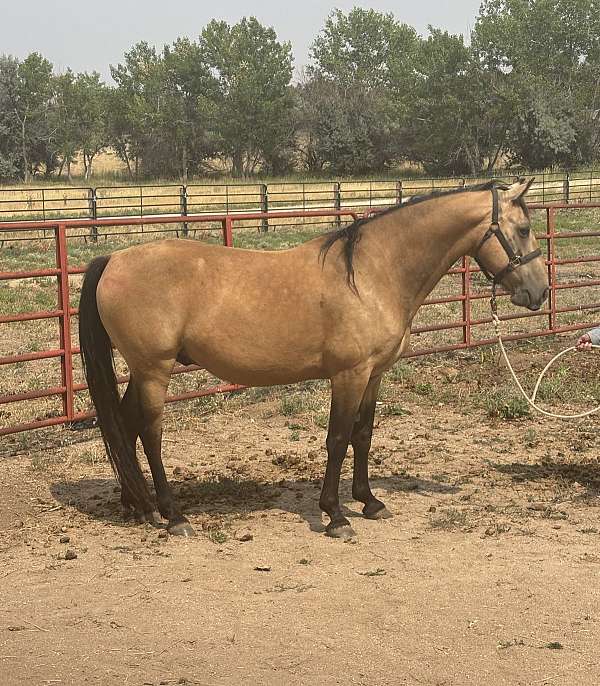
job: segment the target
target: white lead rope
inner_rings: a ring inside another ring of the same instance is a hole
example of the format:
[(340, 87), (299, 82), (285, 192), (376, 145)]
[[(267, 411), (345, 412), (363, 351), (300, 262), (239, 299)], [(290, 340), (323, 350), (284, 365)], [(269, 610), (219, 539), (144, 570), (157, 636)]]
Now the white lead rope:
[[(503, 343), (500, 328), (500, 321), (494, 310), (495, 302), (492, 306), (492, 319), (495, 331), (502, 354), (514, 380), (521, 393), (530, 406), (542, 414), (550, 417), (562, 419), (569, 419), (582, 418), (591, 415), (600, 411), (600, 405), (594, 408), (582, 413), (567, 415), (549, 412), (539, 407), (535, 402), (538, 390), (545, 375), (552, 365), (562, 356), (569, 352), (577, 349), (574, 345), (560, 352), (551, 359), (540, 374), (535, 385), (533, 393), (531, 397), (529, 397), (519, 381), (513, 368), (510, 362)], [(600, 348), (600, 345), (592, 345), (592, 348)]]

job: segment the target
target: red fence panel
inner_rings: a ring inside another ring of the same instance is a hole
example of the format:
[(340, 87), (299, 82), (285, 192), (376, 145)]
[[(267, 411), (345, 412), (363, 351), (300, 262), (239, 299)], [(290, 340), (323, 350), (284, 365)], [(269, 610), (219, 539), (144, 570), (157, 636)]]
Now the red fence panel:
[[(37, 277), (57, 277), (57, 308), (30, 312), (17, 312), (0, 316), (0, 323), (31, 322), (43, 319), (57, 319), (60, 347), (0, 357), (0, 367), (35, 360), (60, 359), (61, 377), (60, 384), (34, 390), (0, 395), (0, 406), (59, 395), (63, 406), (60, 415), (0, 427), (0, 436), (36, 428), (70, 423), (93, 417), (93, 412), (76, 412), (75, 395), (86, 388), (85, 384), (76, 384), (73, 375), (73, 361), (79, 350), (72, 342), (71, 317), (78, 313), (69, 304), (69, 276), (85, 272), (84, 266), (70, 266), (68, 262), (67, 229), (80, 228), (130, 226), (183, 223), (197, 225), (216, 223), (221, 226), (223, 245), (233, 246), (233, 232), (237, 222), (248, 220), (282, 219), (316, 217), (337, 220), (343, 217), (357, 218), (356, 212), (349, 210), (325, 210), (258, 212), (230, 214), (127, 217), (49, 221), (0, 223), (0, 247), (7, 240), (19, 240), (7, 237), (11, 232), (18, 235), (33, 230), (43, 230), (44, 238), (55, 242), (56, 264), (53, 268), (18, 271), (0, 271), (0, 281)], [(539, 239), (547, 241), (546, 258), (551, 289), (548, 306), (540, 311), (503, 315), (500, 319), (509, 320), (539, 317), (546, 318), (547, 326), (523, 333), (506, 336), (506, 340), (514, 340), (582, 329), (592, 323), (583, 321), (560, 325), (559, 315), (588, 311), (600, 308), (600, 303), (560, 307), (557, 303), (557, 293), (570, 289), (600, 285), (600, 279), (588, 279), (583, 283), (558, 283), (557, 266), (600, 262), (600, 254), (556, 259), (556, 241), (600, 236), (600, 231), (556, 231), (556, 212), (566, 210), (573, 213), (579, 210), (600, 208), (600, 203), (559, 203), (551, 205), (531, 204), (530, 209), (545, 211), (545, 233), (538, 235)], [(441, 320), (413, 326), (413, 334), (417, 335), (454, 330), (461, 333), (460, 342), (444, 345), (431, 345), (409, 351), (407, 357), (470, 348), (495, 342), (494, 337), (477, 338), (475, 329), (491, 323), (491, 316), (476, 315), (474, 307), (489, 296), (489, 288), (480, 293), (473, 289), (473, 276), (480, 272), (466, 256), (460, 265), (448, 271), (449, 276), (459, 278), (461, 286), (460, 293), (430, 297), (423, 306), (456, 304), (460, 311), (460, 319), (453, 321)], [(170, 396), (167, 402), (200, 397), (210, 394), (239, 390), (241, 386), (221, 384), (211, 387)], [(174, 375), (196, 370), (197, 366), (179, 367), (174, 370)], [(125, 383), (128, 377), (120, 377), (118, 382)]]

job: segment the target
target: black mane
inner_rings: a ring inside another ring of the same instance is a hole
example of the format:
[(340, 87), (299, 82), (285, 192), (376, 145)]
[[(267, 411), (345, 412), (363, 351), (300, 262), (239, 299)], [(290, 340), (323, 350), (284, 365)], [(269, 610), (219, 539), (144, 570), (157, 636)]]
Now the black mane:
[(491, 190), (495, 188), (506, 190), (510, 187), (503, 182), (495, 179), (483, 183), (446, 190), (435, 190), (427, 194), (413, 196), (408, 200), (399, 205), (395, 205), (367, 218), (361, 218), (348, 225), (332, 231), (325, 235), (323, 244), (320, 249), (320, 257), (323, 262), (332, 246), (339, 241), (343, 241), (343, 254), (346, 267), (347, 282), (353, 293), (358, 294), (355, 282), (353, 262), (356, 247), (361, 238), (364, 227), (374, 220), (382, 216), (401, 211), (407, 207), (441, 197), (468, 192)]

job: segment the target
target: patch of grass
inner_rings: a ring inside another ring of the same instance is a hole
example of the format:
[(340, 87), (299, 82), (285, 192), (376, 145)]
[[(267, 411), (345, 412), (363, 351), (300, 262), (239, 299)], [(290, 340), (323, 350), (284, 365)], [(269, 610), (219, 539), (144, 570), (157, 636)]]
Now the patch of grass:
[(383, 406), (380, 411), (380, 414), (384, 416), (399, 416), (412, 415), (411, 411), (404, 408), (398, 403), (388, 403)]
[(526, 400), (521, 396), (512, 395), (503, 390), (496, 389), (491, 391), (485, 395), (484, 404), (488, 416), (508, 420), (518, 419), (531, 416), (530, 408)]
[(328, 427), (329, 419), (329, 412), (324, 410), (320, 410), (313, 413), (313, 420), (315, 424), (319, 427), (324, 429)]
[(414, 369), (408, 364), (402, 360), (399, 360), (387, 373), (388, 379), (394, 382), (399, 383), (404, 383), (412, 377)]
[(310, 408), (310, 400), (302, 393), (291, 394), (287, 394), (281, 399), (280, 408), (281, 413), (285, 416), (292, 416), (300, 414)]
[(445, 508), (430, 518), (430, 525), (431, 529), (449, 530), (460, 528), (466, 525), (467, 520), (466, 513), (455, 508)]
[(222, 529), (216, 528), (217, 529), (212, 529), (208, 531), (207, 536), (212, 543), (218, 544), (222, 544), (226, 542), (229, 538), (228, 534)]
[(425, 396), (430, 396), (434, 394), (434, 389), (433, 385), (429, 382), (419, 382), (414, 385), (414, 390), (418, 395)]

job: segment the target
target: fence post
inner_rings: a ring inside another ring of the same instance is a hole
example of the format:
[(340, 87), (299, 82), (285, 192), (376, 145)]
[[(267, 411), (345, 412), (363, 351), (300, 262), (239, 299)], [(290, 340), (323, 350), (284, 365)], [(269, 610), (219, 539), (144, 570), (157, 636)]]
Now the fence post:
[(401, 205), (403, 200), (403, 189), (402, 180), (397, 180), (396, 183), (396, 203), (397, 205)]
[(567, 172), (563, 181), (563, 196), (564, 202), (569, 203), (570, 201), (570, 179), (569, 172)]
[(233, 247), (233, 236), (232, 232), (233, 218), (231, 215), (227, 215), (222, 221), (223, 242), (224, 246), (229, 247)]
[(556, 327), (556, 277), (555, 246), (554, 244), (556, 220), (555, 209), (549, 206), (546, 210), (547, 246), (548, 276), (550, 288), (549, 297), (549, 323), (550, 331), (554, 331)]
[[(340, 182), (334, 182), (333, 187), (333, 193), (334, 209), (341, 212), (341, 186)], [(335, 219), (335, 223), (337, 227), (341, 227), (341, 216), (337, 215)]]
[[(266, 184), (260, 184), (260, 192), (261, 212), (266, 213), (269, 211), (268, 202), (268, 189)], [(268, 232), (269, 227), (268, 218), (264, 217), (261, 221), (261, 225), (260, 232)]]
[[(88, 188), (88, 199), (89, 215), (91, 219), (97, 219), (97, 195), (96, 188)], [(92, 242), (97, 242), (98, 236), (98, 227), (94, 224), (90, 229), (90, 234)]]
[(468, 255), (463, 257), (462, 289), (463, 303), (462, 301), (463, 321), (463, 342), (466, 347), (471, 347), (471, 282), (470, 259)]
[(56, 262), (59, 273), (57, 278), (58, 282), (58, 306), (62, 313), (59, 317), (60, 341), (60, 346), (62, 350), (61, 361), (61, 375), (62, 385), (65, 389), (62, 394), (63, 412), (68, 423), (74, 420), (73, 360), (70, 321), (70, 305), (68, 263), (66, 229), (64, 224), (59, 224), (56, 229)]
[[(187, 185), (180, 186), (180, 212), (182, 216), (186, 217), (188, 214), (188, 210), (187, 201), (188, 197), (187, 192)], [(188, 235), (188, 223), (183, 221), (182, 228), (182, 235), (187, 238)]]

